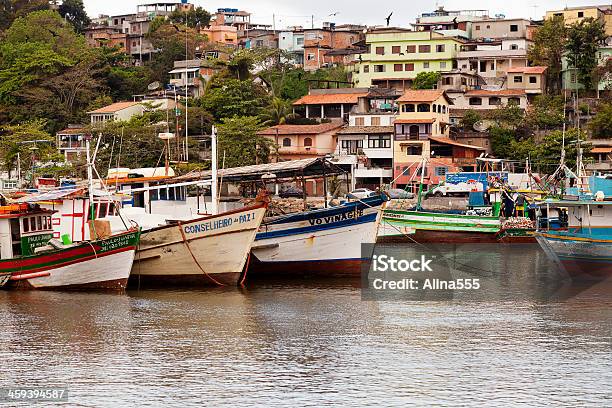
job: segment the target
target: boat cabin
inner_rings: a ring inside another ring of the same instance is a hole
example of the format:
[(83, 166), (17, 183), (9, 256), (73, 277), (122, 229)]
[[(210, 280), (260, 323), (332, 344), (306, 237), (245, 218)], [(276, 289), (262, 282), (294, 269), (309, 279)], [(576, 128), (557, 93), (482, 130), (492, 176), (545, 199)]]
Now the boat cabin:
[(0, 207), (0, 258), (4, 260), (24, 256), (33, 255), (36, 248), (47, 245), (48, 241), (53, 238), (53, 234), (52, 217), (53, 211), (43, 209), (36, 205), (22, 204), (10, 205)]

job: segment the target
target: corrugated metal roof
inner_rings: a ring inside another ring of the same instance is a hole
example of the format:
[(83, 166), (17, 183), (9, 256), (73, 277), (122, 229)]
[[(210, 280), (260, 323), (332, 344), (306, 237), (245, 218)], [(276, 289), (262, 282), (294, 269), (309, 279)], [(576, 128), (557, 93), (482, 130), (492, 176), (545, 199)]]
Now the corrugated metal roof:
[[(261, 181), (261, 177), (265, 174), (275, 174), (277, 179), (291, 178), (304, 176), (306, 178), (320, 177), (325, 173), (326, 175), (345, 174), (344, 170), (338, 167), (324, 158), (319, 157), (317, 158), (312, 158), (273, 163), (262, 164), (224, 169), (220, 169), (218, 174), (224, 181), (233, 182), (238, 182)], [(209, 179), (213, 173), (209, 170), (207, 171), (194, 171), (184, 175), (172, 179), (173, 181), (180, 180)]]
[(122, 110), (139, 104), (138, 102), (118, 102), (111, 104), (93, 111), (87, 112), (91, 114), (94, 113), (112, 113), (117, 112)]

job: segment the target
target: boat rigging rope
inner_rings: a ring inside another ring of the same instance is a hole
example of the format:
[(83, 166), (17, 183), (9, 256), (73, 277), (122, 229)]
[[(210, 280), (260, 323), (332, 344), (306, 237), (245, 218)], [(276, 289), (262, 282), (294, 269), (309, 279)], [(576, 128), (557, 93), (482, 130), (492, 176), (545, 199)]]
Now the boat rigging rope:
[(219, 286), (225, 286), (224, 284), (218, 281), (208, 274), (203, 268), (192, 251), (190, 247), (189, 243), (185, 235), (184, 231), (182, 227), (182, 224), (179, 220), (178, 224), (179, 230), (181, 234), (183, 242), (188, 250), (191, 256), (195, 263), (203, 274), (213, 282)]

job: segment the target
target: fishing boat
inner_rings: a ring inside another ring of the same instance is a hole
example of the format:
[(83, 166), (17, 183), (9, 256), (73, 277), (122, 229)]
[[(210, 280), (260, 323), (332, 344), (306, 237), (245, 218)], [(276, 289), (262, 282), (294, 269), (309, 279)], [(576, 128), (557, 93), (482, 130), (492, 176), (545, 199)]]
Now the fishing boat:
[(330, 277), (347, 276), (359, 276), (362, 263), (368, 257), (362, 254), (362, 244), (375, 244), (376, 234), (382, 211), (388, 198), (383, 194), (372, 197), (327, 208), (313, 210), (266, 219), (257, 234), (251, 252), (252, 256), (249, 268), (249, 274), (282, 276), (313, 275)]
[(256, 205), (222, 213), (183, 221), (177, 221), (143, 231), (130, 279), (134, 286), (202, 286), (237, 285), (241, 280), (251, 247), (266, 211), (265, 202)]
[(568, 213), (568, 230), (554, 230), (546, 228), (541, 229), (535, 234), (538, 242), (547, 255), (564, 271), (571, 277), (577, 279), (590, 278), (599, 279), (612, 276), (612, 201), (598, 201), (583, 199), (575, 201), (562, 200), (554, 202), (548, 201), (541, 204), (549, 209), (553, 207), (566, 209)]
[[(139, 236), (139, 230), (132, 230), (98, 239), (79, 243), (64, 242), (54, 239), (51, 218), (52, 211), (27, 204), (16, 204), (0, 208), (0, 276), (6, 288), (33, 289), (60, 289), (64, 290), (101, 289), (124, 290), (127, 284)], [(7, 281), (6, 274), (11, 274)]]

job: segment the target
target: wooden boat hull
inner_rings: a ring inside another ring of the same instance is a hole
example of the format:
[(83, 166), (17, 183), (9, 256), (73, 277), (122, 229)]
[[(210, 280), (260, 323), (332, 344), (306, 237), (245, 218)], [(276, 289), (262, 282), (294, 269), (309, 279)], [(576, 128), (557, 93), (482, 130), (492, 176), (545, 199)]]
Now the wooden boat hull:
[(122, 291), (126, 288), (139, 237), (139, 231), (132, 231), (91, 242), (84, 242), (67, 248), (0, 262), (0, 272), (10, 269), (12, 274), (5, 288), (20, 289), (98, 290), (115, 290)]
[(200, 218), (181, 223), (159, 227), (143, 232), (140, 244), (137, 251), (130, 279), (130, 287), (152, 286), (157, 287), (180, 286), (204, 286), (237, 285), (242, 274), (255, 236), (267, 209), (262, 205), (232, 211), (214, 216)]
[(307, 212), (282, 218), (262, 226), (253, 246), (249, 274), (256, 275), (273, 275), (285, 277), (311, 275), (330, 277), (349, 276), (359, 276), (361, 272), (361, 264), (366, 258), (362, 258), (362, 244), (374, 244), (376, 240), (376, 231), (380, 219), (381, 209), (384, 205), (384, 199), (376, 198), (363, 200), (364, 205), (358, 202), (326, 209)]
[(497, 242), (497, 235), (501, 226), (499, 217), (438, 213), (423, 211), (401, 210), (385, 210), (378, 233), (378, 242), (406, 242), (429, 243), (466, 243)]
[(549, 257), (552, 260), (573, 279), (603, 279), (612, 276), (612, 240), (596, 239), (585, 238), (580, 236), (572, 236), (566, 233), (557, 233), (550, 232), (536, 234), (537, 241)]

